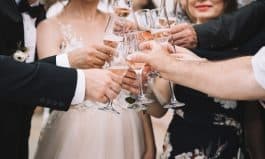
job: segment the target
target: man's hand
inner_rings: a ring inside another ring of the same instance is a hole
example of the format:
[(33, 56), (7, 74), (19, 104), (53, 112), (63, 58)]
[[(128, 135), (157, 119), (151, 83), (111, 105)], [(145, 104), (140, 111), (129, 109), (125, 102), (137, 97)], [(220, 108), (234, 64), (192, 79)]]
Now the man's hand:
[[(143, 62), (150, 65), (153, 69), (158, 71), (160, 72), (165, 70), (168, 64), (175, 60), (176, 59), (171, 57), (172, 50), (172, 46), (167, 44), (163, 45), (159, 45), (158, 43), (151, 41), (153, 42), (145, 42), (143, 43), (139, 46), (142, 51), (143, 49), (143, 53), (140, 53), (129, 55), (127, 59), (130, 61), (135, 62)], [(164, 60), (161, 60), (162, 59)]]
[(196, 54), (189, 50), (185, 48), (177, 46), (175, 46), (175, 52), (176, 50), (175, 54), (172, 54), (171, 56), (179, 60), (188, 61), (203, 61), (207, 59), (203, 58), (202, 58), (196, 55)]
[(120, 92), (121, 90), (121, 86), (122, 78), (118, 76), (107, 70), (95, 69), (84, 70), (86, 81), (86, 96), (85, 94), (86, 99), (103, 103), (105, 103), (111, 100), (115, 99)]
[(172, 34), (170, 40), (168, 41), (174, 45), (175, 45), (187, 48), (193, 48), (197, 47), (198, 42), (197, 35), (192, 25), (191, 24), (183, 23), (178, 25), (173, 26), (170, 32)]
[(103, 67), (106, 61), (110, 61), (115, 53), (116, 53), (114, 49), (113, 48), (102, 44), (101, 45), (97, 44), (99, 45), (91, 45), (90, 47), (86, 48), (78, 49), (71, 52), (68, 56), (69, 62), (71, 67), (74, 68), (84, 69), (97, 68), (101, 68)]

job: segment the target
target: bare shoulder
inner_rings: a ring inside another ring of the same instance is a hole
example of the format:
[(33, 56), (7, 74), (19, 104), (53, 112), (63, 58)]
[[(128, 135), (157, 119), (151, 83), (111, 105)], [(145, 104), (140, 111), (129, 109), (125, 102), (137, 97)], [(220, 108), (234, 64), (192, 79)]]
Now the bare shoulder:
[(38, 25), (37, 29), (39, 33), (41, 32), (45, 32), (45, 33), (49, 32), (58, 33), (59, 25), (57, 21), (57, 18), (55, 17), (51, 18), (49, 18), (43, 21)]

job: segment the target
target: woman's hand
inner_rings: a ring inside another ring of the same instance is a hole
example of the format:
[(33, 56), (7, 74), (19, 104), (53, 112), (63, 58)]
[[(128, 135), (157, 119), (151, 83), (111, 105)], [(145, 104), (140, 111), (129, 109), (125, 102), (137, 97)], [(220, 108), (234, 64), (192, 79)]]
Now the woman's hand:
[[(122, 88), (127, 90), (133, 94), (136, 95), (140, 94), (139, 93), (139, 80), (138, 82), (137, 77), (135, 71), (131, 69), (129, 69), (123, 79), (122, 84)], [(143, 86), (144, 88), (142, 89), (145, 89), (144, 85), (145, 86), (146, 86), (145, 83), (147, 83), (148, 77), (148, 75), (151, 70), (150, 66), (145, 66), (145, 67), (142, 74)]]
[(137, 95), (139, 92), (138, 86), (138, 82), (136, 77), (136, 73), (131, 69), (129, 69), (123, 79), (122, 84), (122, 88), (129, 91), (130, 92), (135, 95)]
[(175, 25), (171, 30), (170, 32), (172, 35), (169, 41), (174, 45), (176, 45), (187, 48), (196, 48), (198, 43), (197, 34), (195, 30), (191, 24), (183, 23), (181, 24)]
[(68, 56), (69, 62), (71, 67), (76, 68), (83, 69), (98, 68), (102, 68), (104, 65), (106, 61), (111, 61), (113, 56), (117, 53), (116, 52), (112, 47), (101, 44), (95, 44), (97, 45), (92, 45), (86, 48), (83, 48), (75, 50), (68, 54)]

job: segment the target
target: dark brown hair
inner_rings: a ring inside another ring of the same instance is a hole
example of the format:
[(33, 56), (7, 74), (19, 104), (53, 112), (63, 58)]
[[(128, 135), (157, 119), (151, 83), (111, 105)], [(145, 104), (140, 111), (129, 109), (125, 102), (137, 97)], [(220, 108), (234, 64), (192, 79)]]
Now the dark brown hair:
[(225, 7), (224, 5), (225, 9), (224, 7), (224, 13), (229, 13), (234, 11), (237, 10), (238, 6), (238, 4), (237, 0), (223, 0), (224, 2)]

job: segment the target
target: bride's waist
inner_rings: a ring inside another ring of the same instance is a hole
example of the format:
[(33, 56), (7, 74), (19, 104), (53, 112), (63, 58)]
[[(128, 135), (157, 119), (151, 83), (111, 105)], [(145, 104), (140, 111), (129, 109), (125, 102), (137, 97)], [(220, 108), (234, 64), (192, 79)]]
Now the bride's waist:
[(77, 110), (86, 110), (94, 108), (96, 108), (100, 107), (105, 106), (105, 104), (91, 101), (86, 100), (88, 101), (85, 101), (82, 103), (75, 105), (71, 105), (70, 109)]
[[(108, 104), (107, 102), (106, 104), (97, 102), (93, 101), (87, 100), (82, 103), (77, 105), (72, 105), (70, 108), (70, 109), (85, 110), (96, 108), (104, 107)], [(121, 106), (124, 107), (128, 106), (129, 102), (128, 104), (125, 99), (128, 95), (129, 97), (129, 93), (125, 91), (122, 91), (117, 98), (113, 100), (113, 105), (115, 106), (119, 106), (117, 107)]]

